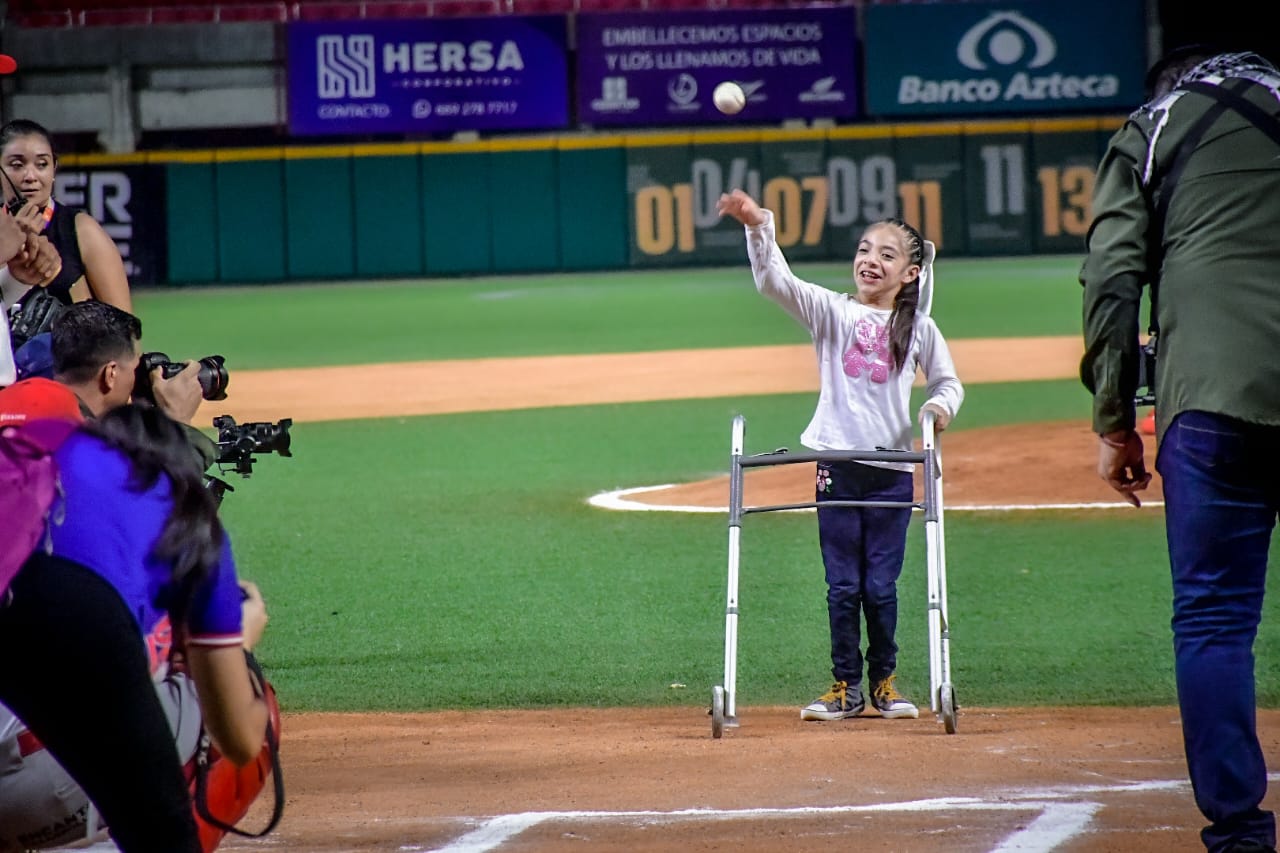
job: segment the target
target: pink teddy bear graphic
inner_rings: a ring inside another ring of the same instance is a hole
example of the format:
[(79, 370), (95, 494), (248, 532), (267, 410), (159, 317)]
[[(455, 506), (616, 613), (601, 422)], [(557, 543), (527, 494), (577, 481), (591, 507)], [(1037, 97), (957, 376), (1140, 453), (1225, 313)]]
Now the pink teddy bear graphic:
[(846, 374), (857, 379), (867, 369), (871, 381), (879, 383), (887, 382), (889, 375), (889, 352), (887, 328), (865, 320), (859, 320), (855, 327), (856, 343), (843, 355), (843, 368)]

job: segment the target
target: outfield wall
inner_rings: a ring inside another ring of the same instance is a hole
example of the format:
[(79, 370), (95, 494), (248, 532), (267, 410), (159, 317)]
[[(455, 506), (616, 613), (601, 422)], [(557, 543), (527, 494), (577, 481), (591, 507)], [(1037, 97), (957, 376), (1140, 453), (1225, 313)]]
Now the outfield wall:
[(368, 144), (63, 157), (56, 194), (63, 202), (88, 207), (118, 242), (136, 284), (199, 284), (644, 268), (737, 263), (745, 257), (740, 227), (714, 214), (719, 193), (742, 186), (776, 212), (779, 242), (796, 261), (851, 258), (855, 239), (867, 222), (896, 215), (916, 224), (950, 256), (1078, 252), (1089, 221), (1094, 169), (1120, 117), (1085, 118), (922, 123), (791, 130), (770, 129), (506, 138), (472, 142)]

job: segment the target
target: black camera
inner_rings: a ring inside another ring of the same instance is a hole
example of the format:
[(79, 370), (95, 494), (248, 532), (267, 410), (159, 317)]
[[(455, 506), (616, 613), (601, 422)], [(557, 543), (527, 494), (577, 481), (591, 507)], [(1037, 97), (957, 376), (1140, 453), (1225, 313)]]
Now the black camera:
[[(161, 367), (163, 378), (169, 379), (181, 372), (187, 366), (183, 363), (172, 362), (166, 354), (159, 352), (148, 352), (141, 356), (136, 372), (133, 396), (135, 400), (145, 400), (154, 404), (155, 400), (150, 377), (151, 371), (157, 367)], [(225, 358), (220, 355), (211, 355), (199, 360), (200, 367), (198, 377), (202, 390), (203, 399), (213, 401), (225, 399), (229, 376), (224, 364)]]
[[(286, 418), (274, 423), (268, 422), (255, 422), (237, 425), (232, 415), (214, 417), (213, 424), (218, 431), (216, 463), (221, 467), (226, 467), (246, 478), (251, 474), (254, 456), (273, 452), (286, 457), (291, 456), (289, 431), (293, 420)], [(206, 484), (220, 504), (226, 492), (234, 490), (226, 481), (206, 474)]]
[(1146, 343), (1141, 345), (1141, 357), (1139, 363), (1137, 388), (1134, 402), (1135, 406), (1155, 405), (1155, 387), (1157, 344), (1156, 336), (1152, 334)]
[(229, 466), (237, 473), (247, 476), (251, 473), (253, 456), (274, 453), (287, 457), (291, 456), (290, 447), (291, 439), (289, 431), (293, 421), (289, 417), (276, 422), (255, 422), (238, 425), (231, 415), (215, 417), (212, 424), (218, 431), (218, 464)]

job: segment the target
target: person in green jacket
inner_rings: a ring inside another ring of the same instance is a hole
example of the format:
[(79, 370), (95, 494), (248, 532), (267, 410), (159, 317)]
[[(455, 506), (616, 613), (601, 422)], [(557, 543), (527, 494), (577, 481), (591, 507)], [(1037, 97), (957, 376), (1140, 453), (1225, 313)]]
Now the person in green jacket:
[(1175, 666), (1186, 757), (1197, 805), (1210, 823), (1200, 834), (1207, 851), (1269, 851), (1275, 848), (1275, 816), (1261, 808), (1268, 775), (1256, 731), (1253, 646), (1261, 616), (1270, 542), (1280, 505), (1280, 362), (1274, 342), (1280, 331), (1280, 71), (1253, 53), (1216, 53), (1193, 47), (1164, 56), (1148, 74), (1150, 100), (1133, 113), (1110, 141), (1097, 172), (1086, 258), (1081, 272), (1085, 348), (1080, 377), (1093, 395), (1093, 427), (1099, 438), (1098, 474), (1135, 506), (1150, 480), (1134, 411), (1140, 359), (1140, 304), (1144, 287), (1150, 289), (1156, 345), (1154, 381), (1158, 451), (1155, 464), (1163, 480), (1167, 537), (1172, 575)]

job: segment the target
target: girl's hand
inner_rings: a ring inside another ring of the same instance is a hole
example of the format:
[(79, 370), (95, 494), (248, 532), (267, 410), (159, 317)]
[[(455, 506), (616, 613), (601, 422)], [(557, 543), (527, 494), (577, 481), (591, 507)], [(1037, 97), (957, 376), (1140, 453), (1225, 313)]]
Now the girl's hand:
[(923, 423), (926, 413), (933, 413), (935, 417), (935, 430), (938, 432), (944, 431), (950, 423), (951, 415), (941, 406), (935, 403), (926, 403), (921, 408), (919, 415), (920, 422)]
[(746, 226), (757, 226), (763, 224), (767, 218), (764, 212), (752, 198), (741, 190), (736, 189), (729, 193), (721, 195), (717, 203), (717, 212), (722, 216), (730, 216)]

